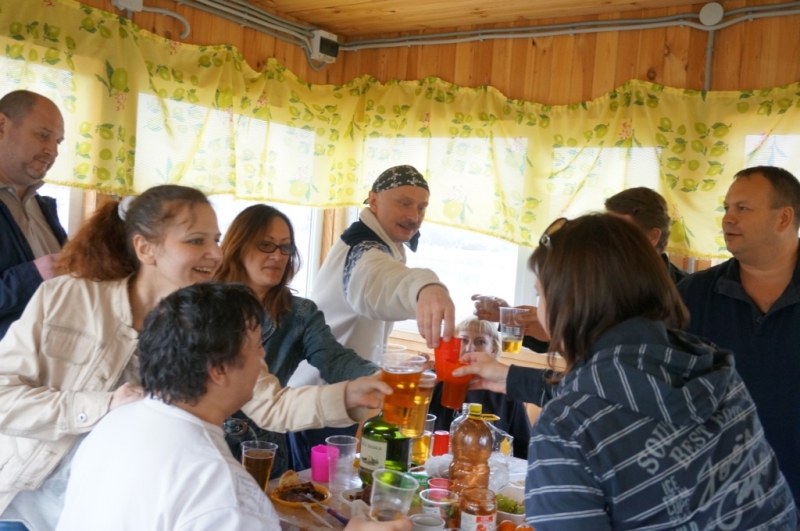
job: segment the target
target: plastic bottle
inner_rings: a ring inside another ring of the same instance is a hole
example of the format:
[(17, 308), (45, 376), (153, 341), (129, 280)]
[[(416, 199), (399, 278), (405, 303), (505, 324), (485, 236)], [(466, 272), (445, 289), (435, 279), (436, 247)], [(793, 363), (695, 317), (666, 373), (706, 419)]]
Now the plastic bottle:
[(453, 419), (450, 425), (449, 431), (451, 444), (453, 439), (456, 428), (469, 416), (469, 403), (463, 403), (461, 413)]
[(488, 462), (492, 452), (493, 439), (491, 430), (481, 418), (482, 410), (482, 404), (469, 404), (469, 417), (458, 426), (451, 440), (451, 446), (453, 457), (449, 470), (450, 490), (460, 495), (466, 488), (488, 488), (490, 472)]

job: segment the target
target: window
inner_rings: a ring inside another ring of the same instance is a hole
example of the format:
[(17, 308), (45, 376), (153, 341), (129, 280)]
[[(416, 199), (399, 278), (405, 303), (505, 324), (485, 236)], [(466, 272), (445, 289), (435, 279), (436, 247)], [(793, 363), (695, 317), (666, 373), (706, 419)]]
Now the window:
[(74, 236), (80, 228), (82, 223), (83, 205), (83, 190), (68, 187), (49, 184), (46, 184), (38, 190), (39, 195), (53, 197), (56, 201), (56, 205), (59, 221), (64, 229), (70, 237)]
[[(289, 286), (296, 290), (299, 296), (307, 297), (319, 264), (319, 248), (321, 244), (321, 216), (318, 209), (284, 204), (264, 203), (274, 207), (287, 215), (291, 222), (293, 227), (297, 246), (301, 257), (301, 268)], [(217, 195), (208, 197), (217, 214), (219, 227), (223, 237), (237, 215), (246, 208), (261, 202), (254, 201), (238, 200), (229, 195)]]
[[(78, 130), (74, 114), (75, 98), (72, 94), (74, 83), (72, 72), (30, 62), (13, 60), (5, 57), (0, 57), (0, 69), (4, 73), (0, 78), (0, 97), (22, 88), (41, 94), (55, 103), (61, 112), (64, 122), (66, 138), (59, 147), (59, 155), (47, 175), (47, 179), (57, 182), (65, 175), (71, 175), (75, 155), (72, 146), (76, 140), (71, 133)], [(56, 198), (59, 221), (67, 233), (72, 237), (80, 229), (83, 212), (83, 191), (75, 188), (47, 184), (38, 190), (40, 195)]]
[[(477, 293), (498, 296), (514, 304), (516, 299), (516, 288), (519, 246), (497, 238), (455, 228), (436, 225), (431, 223), (423, 223), (419, 248), (415, 254), (406, 248), (407, 264), (411, 267), (427, 268), (433, 270), (448, 289), (456, 307), (456, 321), (471, 317), (474, 307), (470, 297)], [(417, 332), (417, 325), (415, 319), (396, 324), (396, 329)]]
[(748, 135), (745, 140), (745, 168), (765, 165), (782, 167), (797, 177), (800, 177), (800, 135)]

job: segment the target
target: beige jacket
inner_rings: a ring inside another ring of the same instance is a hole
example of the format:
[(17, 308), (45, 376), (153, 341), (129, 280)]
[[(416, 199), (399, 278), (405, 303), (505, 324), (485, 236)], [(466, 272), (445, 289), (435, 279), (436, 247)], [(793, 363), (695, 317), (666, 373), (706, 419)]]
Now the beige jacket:
[[(69, 277), (59, 277), (42, 284), (29, 303), (20, 319), (12, 325), (0, 344), (0, 515), (19, 491), (37, 489), (74, 444), (78, 436), (91, 430), (108, 410), (112, 395), (124, 369), (134, 355), (138, 334), (133, 328), (126, 279), (108, 282), (97, 282)], [(331, 386), (281, 389), (279, 382), (263, 363), (252, 400), (242, 410), (264, 429), (275, 431), (291, 431), (328, 426), (346, 426), (362, 420), (366, 413), (363, 407), (347, 411), (344, 404), (345, 382)]]

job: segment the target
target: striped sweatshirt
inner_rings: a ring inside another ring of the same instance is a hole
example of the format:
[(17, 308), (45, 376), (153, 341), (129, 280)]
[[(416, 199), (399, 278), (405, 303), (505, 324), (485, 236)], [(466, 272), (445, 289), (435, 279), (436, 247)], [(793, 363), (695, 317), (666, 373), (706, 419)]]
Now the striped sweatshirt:
[(638, 318), (623, 322), (606, 332), (592, 347), (589, 359), (566, 375), (532, 429), (525, 500), (527, 522), (539, 531), (669, 530), (690, 531), (751, 529), (785, 531), (797, 530), (797, 514), (793, 499), (765, 437), (752, 400), (734, 366), (732, 354), (684, 332), (667, 330), (662, 323)]

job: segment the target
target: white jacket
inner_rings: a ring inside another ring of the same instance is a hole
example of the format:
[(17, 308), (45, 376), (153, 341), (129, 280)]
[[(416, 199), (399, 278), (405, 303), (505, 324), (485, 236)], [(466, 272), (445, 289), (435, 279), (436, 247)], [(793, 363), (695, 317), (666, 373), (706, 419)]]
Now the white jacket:
[[(80, 434), (90, 431), (107, 412), (113, 391), (119, 383), (121, 374), (135, 353), (138, 334), (133, 328), (126, 278), (118, 281), (98, 282), (65, 276), (42, 283), (28, 304), (21, 318), (12, 325), (0, 344), (0, 515), (19, 491), (37, 489), (72, 447)], [(262, 364), (252, 400), (243, 408), (244, 412), (264, 429), (279, 432), (329, 426), (347, 426), (359, 421), (366, 415), (365, 407), (347, 412), (344, 403), (345, 382), (330, 386), (299, 389), (281, 389), (278, 379), (269, 373), (266, 364)]]
[[(383, 245), (358, 245), (360, 255), (352, 264), (349, 272), (345, 272), (346, 260), (351, 247), (340, 239), (335, 242), (321, 267), (310, 298), (314, 301), (323, 312), (335, 338), (343, 345), (354, 350), (363, 358), (372, 360), (372, 352), (375, 347), (388, 341), (394, 322), (415, 318), (418, 294), (423, 287), (432, 284), (441, 284), (436, 274), (428, 269), (406, 267), (405, 247), (392, 242), (372, 212), (366, 207), (360, 214), (360, 219), (381, 238)], [(310, 382), (308, 373), (317, 370), (312, 367), (301, 365), (287, 385)], [(349, 273), (349, 281), (345, 292), (345, 273)]]

